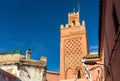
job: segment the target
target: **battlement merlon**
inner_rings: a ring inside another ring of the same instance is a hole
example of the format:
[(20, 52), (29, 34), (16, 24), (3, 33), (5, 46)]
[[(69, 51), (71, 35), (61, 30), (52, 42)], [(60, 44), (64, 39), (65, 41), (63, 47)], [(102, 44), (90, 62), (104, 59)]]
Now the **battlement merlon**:
[(61, 30), (71, 28), (77, 27), (81, 28), (85, 28), (86, 30), (85, 26), (85, 22), (86, 21), (82, 20), (82, 25), (76, 26), (75, 26), (72, 24), (68, 25), (70, 24), (66, 24), (64, 27), (63, 23), (61, 26), (60, 24), (60, 28)]
[(68, 13), (68, 16), (74, 16), (77, 15), (75, 16), (79, 15), (79, 12), (71, 12), (73, 13)]

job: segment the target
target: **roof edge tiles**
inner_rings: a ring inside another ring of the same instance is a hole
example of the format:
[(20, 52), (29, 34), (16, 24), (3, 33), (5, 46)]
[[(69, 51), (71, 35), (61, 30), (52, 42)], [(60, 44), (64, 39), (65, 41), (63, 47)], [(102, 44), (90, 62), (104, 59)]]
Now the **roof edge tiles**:
[(5, 52), (0, 52), (0, 54), (21, 54), (22, 53), (22, 49), (18, 49), (16, 50), (12, 50)]
[(83, 57), (84, 59), (88, 59), (99, 58), (98, 52), (93, 52)]

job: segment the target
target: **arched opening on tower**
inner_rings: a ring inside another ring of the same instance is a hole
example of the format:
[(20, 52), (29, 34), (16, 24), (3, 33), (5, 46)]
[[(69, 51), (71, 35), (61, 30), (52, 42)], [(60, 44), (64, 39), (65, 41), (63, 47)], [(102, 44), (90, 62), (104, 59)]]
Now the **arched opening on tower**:
[(73, 79), (73, 69), (69, 68), (70, 69), (67, 69), (66, 79)]
[(72, 20), (73, 25), (75, 25), (75, 20)]
[(77, 78), (80, 79), (81, 78), (81, 74), (79, 69), (77, 73)]

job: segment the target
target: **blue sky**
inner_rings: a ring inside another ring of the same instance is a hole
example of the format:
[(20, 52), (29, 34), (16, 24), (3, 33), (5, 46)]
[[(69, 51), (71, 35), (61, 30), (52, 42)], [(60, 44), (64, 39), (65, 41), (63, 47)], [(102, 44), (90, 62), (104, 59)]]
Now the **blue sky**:
[[(60, 50), (60, 25), (63, 24), (65, 25), (67, 22), (68, 13), (73, 11), (74, 7), (77, 12), (77, 0), (0, 0), (0, 52), (21, 48), (23, 49), (23, 55), (25, 55), (25, 51), (29, 48), (32, 49), (32, 59), (36, 59), (39, 60), (40, 58), (40, 56), (46, 56), (48, 61), (47, 64), (47, 69), (51, 71), (55, 71), (59, 72), (59, 68)], [(91, 52), (93, 51), (97, 51), (98, 47), (98, 29), (99, 5), (98, 7), (99, 1), (97, 0), (78, 0), (80, 4), (80, 21), (85, 20), (86, 24), (87, 34), (88, 32), (88, 38), (89, 48)]]

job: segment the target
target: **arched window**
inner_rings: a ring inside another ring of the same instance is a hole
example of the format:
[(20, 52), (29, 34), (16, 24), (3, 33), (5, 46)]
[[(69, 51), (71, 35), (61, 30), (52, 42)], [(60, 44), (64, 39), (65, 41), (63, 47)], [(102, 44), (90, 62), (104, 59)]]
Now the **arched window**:
[(72, 20), (72, 22), (75, 26), (75, 20)]
[(79, 69), (77, 73), (77, 78), (80, 79), (81, 78), (81, 74)]
[(66, 79), (73, 79), (73, 69), (69, 68), (70, 69), (67, 69)]

